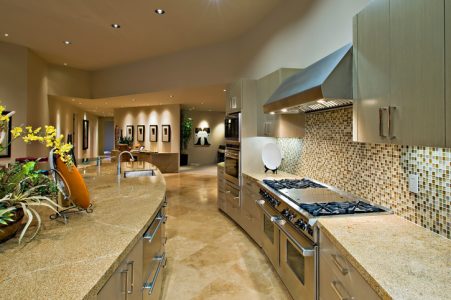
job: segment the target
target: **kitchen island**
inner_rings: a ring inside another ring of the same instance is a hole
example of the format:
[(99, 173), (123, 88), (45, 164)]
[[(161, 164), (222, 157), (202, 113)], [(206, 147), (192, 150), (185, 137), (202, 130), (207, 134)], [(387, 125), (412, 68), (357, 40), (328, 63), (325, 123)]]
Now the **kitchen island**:
[(122, 171), (155, 169), (155, 176), (150, 176), (129, 178), (117, 177), (117, 164), (104, 164), (99, 167), (91, 166), (81, 170), (89, 190), (94, 209), (92, 213), (82, 213), (71, 215), (67, 225), (47, 219), (50, 212), (43, 214), (43, 226), (38, 236), (31, 242), (17, 245), (17, 238), (0, 245), (0, 291), (9, 299), (79, 299), (94, 298), (122, 261), (141, 238), (165, 199), (166, 185), (164, 178), (158, 169), (146, 162), (122, 163)]

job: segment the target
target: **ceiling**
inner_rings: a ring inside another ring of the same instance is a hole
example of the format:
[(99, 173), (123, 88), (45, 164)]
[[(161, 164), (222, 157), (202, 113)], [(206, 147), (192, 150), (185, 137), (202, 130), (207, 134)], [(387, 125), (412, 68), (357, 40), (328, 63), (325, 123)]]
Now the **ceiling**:
[[(221, 42), (238, 37), (258, 23), (284, 0), (135, 0), (131, 1), (117, 0), (0, 0), (0, 41), (23, 45), (33, 50), (48, 62), (61, 65), (65, 63), (69, 66), (86, 70), (93, 70), (150, 57), (158, 56), (183, 50)], [(153, 11), (160, 7), (167, 12), (163, 15), (158, 15)], [(115, 29), (110, 26), (115, 22), (121, 25), (121, 29)], [(64, 45), (64, 40), (71, 40), (71, 45)]]
[(99, 116), (112, 117), (115, 108), (135, 107), (155, 105), (181, 104), (183, 109), (202, 111), (214, 111), (223, 112), (225, 109), (225, 94), (226, 84), (222, 85), (215, 85), (211, 86), (194, 88), (162, 91), (150, 93), (131, 95), (116, 97), (97, 99), (88, 99), (57, 96), (48, 96), (53, 98), (73, 105), (83, 110)]

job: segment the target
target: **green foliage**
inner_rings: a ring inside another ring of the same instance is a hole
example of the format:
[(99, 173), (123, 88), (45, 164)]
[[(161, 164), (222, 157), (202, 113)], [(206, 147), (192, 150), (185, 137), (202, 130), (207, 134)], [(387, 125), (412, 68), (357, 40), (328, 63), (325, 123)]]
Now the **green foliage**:
[(36, 164), (35, 160), (24, 164), (16, 163), (6, 169), (0, 170), (0, 199), (11, 193), (16, 192), (24, 192), (33, 187), (39, 186), (41, 187), (34, 192), (40, 196), (46, 196), (51, 195), (57, 192), (57, 188), (53, 181), (46, 175), (39, 171), (35, 170)]
[(119, 137), (119, 144), (125, 144), (131, 147), (133, 142), (132, 138), (130, 137), (131, 138), (123, 137)]
[(188, 146), (189, 141), (191, 137), (193, 128), (193, 123), (192, 118), (187, 117), (185, 114), (182, 114), (181, 131), (181, 148), (182, 150), (186, 150)]

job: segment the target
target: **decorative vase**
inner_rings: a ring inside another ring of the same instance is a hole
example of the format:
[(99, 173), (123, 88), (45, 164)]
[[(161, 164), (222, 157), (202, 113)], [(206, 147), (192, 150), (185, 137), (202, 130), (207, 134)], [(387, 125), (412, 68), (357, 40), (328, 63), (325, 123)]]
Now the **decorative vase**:
[(8, 240), (14, 237), (16, 233), (20, 230), (22, 226), (21, 222), (24, 216), (24, 213), (22, 208), (17, 208), (14, 212), (14, 217), (11, 218), (15, 221), (10, 224), (6, 225), (4, 225), (0, 224), (0, 243), (6, 242)]

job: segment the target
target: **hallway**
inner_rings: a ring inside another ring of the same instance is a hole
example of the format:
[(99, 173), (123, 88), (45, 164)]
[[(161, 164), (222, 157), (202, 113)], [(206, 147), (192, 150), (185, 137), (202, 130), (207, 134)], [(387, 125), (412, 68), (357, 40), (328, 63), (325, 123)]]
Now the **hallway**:
[(263, 253), (243, 231), (232, 221), (218, 210), (216, 205), (217, 189), (217, 181), (211, 168), (165, 175), (169, 203), (167, 211), (168, 219), (166, 230), (168, 238), (167, 246), (168, 260), (164, 285), (163, 300), (194, 299), (290, 299), (285, 287), (272, 268)]

